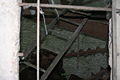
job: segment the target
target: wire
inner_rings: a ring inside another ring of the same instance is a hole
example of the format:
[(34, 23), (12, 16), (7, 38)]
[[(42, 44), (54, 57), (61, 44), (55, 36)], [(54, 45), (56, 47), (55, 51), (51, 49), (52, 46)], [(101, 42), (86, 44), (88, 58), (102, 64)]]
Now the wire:
[[(55, 13), (56, 12), (58, 19), (59, 17), (59, 13), (57, 9), (55, 9)], [(53, 0), (51, 0), (52, 4), (55, 4)]]
[(40, 14), (42, 14), (44, 25), (46, 35), (48, 35), (47, 25), (46, 24), (45, 16), (43, 11), (41, 7), (40, 12)]

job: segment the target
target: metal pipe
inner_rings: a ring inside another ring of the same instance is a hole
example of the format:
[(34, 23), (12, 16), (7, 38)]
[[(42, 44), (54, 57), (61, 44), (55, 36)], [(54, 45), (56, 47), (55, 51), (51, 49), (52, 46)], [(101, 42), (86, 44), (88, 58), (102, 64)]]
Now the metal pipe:
[(36, 3), (37, 9), (37, 80), (39, 80), (39, 72), (40, 68), (39, 70), (40, 66), (40, 62), (39, 64), (40, 58), (39, 60), (40, 55), (39, 57), (40, 49), (40, 6), (39, 8), (40, 4), (40, 0), (37, 0), (37, 5)]
[[(109, 8), (95, 7), (81, 6), (67, 5), (53, 4), (40, 4), (40, 7), (45, 8), (53, 8), (66, 9), (70, 9), (79, 10), (83, 10), (96, 11), (113, 11), (111, 10), (113, 9)], [(35, 3), (19, 3), (20, 6), (28, 6), (37, 7), (37, 4)]]

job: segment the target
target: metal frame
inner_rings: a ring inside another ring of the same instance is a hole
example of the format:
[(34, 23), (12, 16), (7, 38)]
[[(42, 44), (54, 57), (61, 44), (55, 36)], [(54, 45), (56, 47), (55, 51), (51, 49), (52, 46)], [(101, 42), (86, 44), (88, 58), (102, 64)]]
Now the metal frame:
[[(56, 4), (58, 5), (52, 4), (40, 4), (40, 7), (45, 8), (53, 8), (66, 9), (70, 9), (79, 10), (83, 10), (96, 11), (113, 11), (111, 10), (113, 9), (109, 8), (95, 7), (79, 6), (69, 5), (60, 5)], [(36, 7), (38, 5), (35, 3), (19, 3), (20, 6), (29, 6)]]
[[(113, 48), (112, 46), (113, 50), (113, 59), (112, 64), (113, 62), (112, 75), (112, 80), (117, 80), (117, 67), (116, 69), (117, 65), (117, 52), (116, 48), (117, 50), (116, 45), (116, 18), (115, 16), (117, 9), (115, 8), (116, 4), (116, 0), (112, 0), (112, 9), (110, 8), (105, 8), (97, 7), (99, 8), (93, 7), (79, 6), (64, 5), (46, 4), (40, 4), (40, 0), (37, 1), (39, 2), (35, 3), (19, 3), (20, 6), (28, 6), (37, 7), (37, 77), (38, 75), (37, 80), (40, 80), (38, 79), (39, 77), (39, 49), (40, 41), (39, 37), (40, 33), (39, 32), (40, 28), (39, 24), (40, 26), (40, 20), (39, 22), (40, 17), (39, 13), (40, 9), (40, 7), (47, 8), (54, 8), (65, 9), (69, 9), (82, 10), (97, 11), (106, 11), (111, 12), (112, 10), (112, 20), (113, 32), (112, 30), (113, 34), (113, 38), (112, 40), (113, 44)], [(59, 63), (59, 61), (64, 54), (65, 52), (62, 53), (62, 54), (55, 58), (54, 63), (55, 65), (52, 64), (48, 70), (49, 71), (44, 74), (46, 75), (43, 75), (41, 80), (46, 80), (46, 79), (53, 69), (57, 63), (58, 61)], [(72, 41), (75, 41), (73, 40), (69, 42), (72, 44)], [(80, 26), (79, 28), (78, 30), (80, 30)], [(76, 37), (74, 34), (74, 38)], [(66, 49), (68, 48), (70, 47), (66, 47)], [(78, 33), (80, 31), (76, 32)]]

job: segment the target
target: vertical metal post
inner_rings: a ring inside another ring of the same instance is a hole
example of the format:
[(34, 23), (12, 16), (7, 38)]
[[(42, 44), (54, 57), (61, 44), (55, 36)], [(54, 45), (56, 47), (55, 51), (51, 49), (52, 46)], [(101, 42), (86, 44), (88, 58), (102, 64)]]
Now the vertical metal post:
[(113, 48), (112, 53), (112, 80), (117, 80), (117, 38), (116, 25), (116, 0), (112, 0), (112, 33), (113, 33), (112, 37), (112, 41), (113, 45), (112, 43), (112, 50)]
[(39, 72), (40, 68), (39, 70), (40, 63), (39, 62), (40, 58), (39, 60), (40, 47), (40, 0), (37, 0), (37, 80), (39, 80)]

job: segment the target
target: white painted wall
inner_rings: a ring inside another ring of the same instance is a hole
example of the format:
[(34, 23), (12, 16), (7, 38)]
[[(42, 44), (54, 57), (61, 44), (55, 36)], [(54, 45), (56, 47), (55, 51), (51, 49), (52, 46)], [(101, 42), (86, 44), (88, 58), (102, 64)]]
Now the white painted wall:
[[(112, 25), (111, 25), (111, 19), (109, 20), (109, 45), (108, 45), (108, 48), (109, 48), (109, 65), (110, 65), (110, 67), (112, 67), (112, 32), (111, 32)], [(112, 80), (112, 74), (111, 74), (111, 80)], [(111, 72), (111, 73), (113, 73)]]
[(117, 80), (120, 80), (120, 15), (119, 14), (115, 15), (117, 16), (117, 50), (118, 54), (117, 59)]
[(19, 80), (18, 78), (19, 74), (18, 71), (19, 67), (18, 64), (19, 66), (18, 60), (19, 62), (18, 54), (17, 56), (19, 49), (19, 40), (20, 24), (20, 8), (19, 8), (17, 0), (0, 0), (0, 80)]
[[(117, 68), (116, 66), (117, 70), (117, 80), (120, 80), (120, 14), (118, 13), (115, 15), (117, 20), (116, 19), (117, 32), (117, 55), (118, 53), (117, 58)], [(109, 45), (110, 58), (109, 59), (109, 63), (111, 66), (112, 68), (112, 45)], [(120, 9), (120, 0), (116, 0), (116, 8), (119, 9)], [(110, 20), (109, 30), (111, 33), (111, 22)], [(111, 43), (111, 37), (109, 37), (109, 44)], [(110, 77), (112, 78), (112, 76)], [(111, 80), (112, 80), (113, 79), (111, 79)]]

